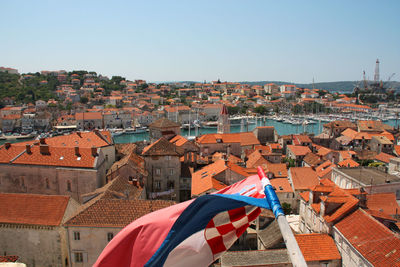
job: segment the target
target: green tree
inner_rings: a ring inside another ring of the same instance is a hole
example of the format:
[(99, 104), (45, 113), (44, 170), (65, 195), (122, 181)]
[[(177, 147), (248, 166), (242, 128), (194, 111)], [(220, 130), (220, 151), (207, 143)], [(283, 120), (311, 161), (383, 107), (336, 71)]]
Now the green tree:
[(282, 205), (281, 205), (285, 215), (287, 215), (291, 214), (292, 210), (291, 205), (289, 203), (283, 202)]
[(268, 112), (267, 108), (265, 106), (259, 105), (261, 106), (257, 106), (254, 110), (255, 112), (262, 115), (266, 115)]
[(80, 103), (85, 104), (87, 104), (89, 100), (88, 97), (82, 96), (80, 99)]

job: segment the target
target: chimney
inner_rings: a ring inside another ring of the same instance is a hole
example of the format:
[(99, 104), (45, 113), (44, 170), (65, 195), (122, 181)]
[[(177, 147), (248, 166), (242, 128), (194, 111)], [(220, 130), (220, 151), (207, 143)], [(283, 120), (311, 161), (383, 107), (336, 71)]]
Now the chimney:
[(74, 148), (75, 152), (76, 157), (77, 156), (80, 156), (79, 149), (78, 145), (77, 147), (76, 145)]
[(325, 216), (325, 207), (326, 209), (324, 201), (321, 201), (320, 204), (320, 215), (321, 217)]
[(40, 144), (46, 144), (45, 138), (40, 138)]
[(131, 176), (129, 176), (129, 183), (135, 186), (135, 187), (139, 187), (138, 179)]
[(26, 150), (27, 154), (31, 154), (32, 153), (31, 150), (31, 146), (28, 144), (26, 144)]
[(43, 155), (48, 155), (50, 154), (49, 150), (49, 146), (46, 144), (41, 144), (40, 147), (40, 153)]
[(133, 178), (132, 180), (132, 184), (136, 187), (140, 187), (138, 186), (138, 182), (137, 178)]
[(11, 147), (11, 143), (7, 142), (6, 144), (5, 142), (5, 148), (8, 149)]
[(98, 155), (97, 152), (97, 148), (96, 147), (92, 147), (91, 150), (92, 156), (95, 157)]

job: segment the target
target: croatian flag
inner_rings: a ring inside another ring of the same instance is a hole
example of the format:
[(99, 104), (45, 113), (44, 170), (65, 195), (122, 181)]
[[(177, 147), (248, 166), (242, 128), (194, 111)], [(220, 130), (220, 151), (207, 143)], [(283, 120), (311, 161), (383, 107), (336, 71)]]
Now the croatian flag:
[(146, 215), (131, 223), (113, 238), (100, 255), (94, 266), (189, 266), (208, 266), (221, 256), (224, 252), (228, 250), (253, 221), (257, 218), (261, 211), (260, 208), (271, 209), (265, 197), (263, 186), (259, 177), (254, 175), (221, 190), (214, 194), (206, 195), (159, 210)]

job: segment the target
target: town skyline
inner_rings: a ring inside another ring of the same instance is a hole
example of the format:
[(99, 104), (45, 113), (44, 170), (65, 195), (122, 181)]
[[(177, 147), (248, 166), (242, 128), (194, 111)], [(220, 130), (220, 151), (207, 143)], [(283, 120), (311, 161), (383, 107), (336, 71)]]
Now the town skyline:
[[(303, 3), (277, 3), (256, 1), (249, 4), (228, 1), (193, 3), (187, 3), (176, 1), (165, 3), (118, 2), (112, 6), (104, 2), (89, 3), (52, 3), (38, 2), (32, 3), (24, 2), (4, 3), (0, 23), (11, 26), (0, 29), (0, 34), (5, 37), (1, 45), (2, 66), (15, 68), (24, 73), (45, 70), (65, 69), (70, 70), (94, 70), (107, 76), (121, 75), (129, 79), (144, 79), (150, 82), (219, 80), (224, 81), (262, 81), (266, 79), (299, 83), (361, 80), (364, 69), (368, 78), (373, 79), (374, 63), (378, 57), (381, 62), (381, 79), (385, 81), (392, 73), (399, 73), (400, 20), (396, 14), (400, 4), (395, 1), (375, 2), (350, 2), (321, 3), (314, 1)], [(392, 80), (400, 80), (396, 74)]]

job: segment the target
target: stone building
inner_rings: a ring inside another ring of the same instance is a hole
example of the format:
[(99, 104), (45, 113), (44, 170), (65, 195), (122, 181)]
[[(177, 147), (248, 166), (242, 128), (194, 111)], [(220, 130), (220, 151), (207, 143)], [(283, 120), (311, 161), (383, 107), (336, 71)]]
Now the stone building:
[[(331, 234), (333, 225), (351, 212), (358, 208), (359, 199), (353, 195), (338, 187), (328, 179), (322, 179), (319, 184), (309, 188), (309, 190), (300, 193), (300, 200), (299, 215), (300, 213), (299, 228), (300, 232), (305, 233), (326, 233)], [(353, 193), (357, 196), (362, 193), (358, 190), (350, 193)]]
[(69, 250), (72, 267), (80, 267), (93, 266), (99, 256), (108, 243), (126, 226), (135, 220), (149, 213), (169, 206), (175, 203), (171, 201), (155, 200), (138, 200), (140, 199), (129, 200), (123, 199), (101, 198), (92, 201), (88, 204), (76, 215), (68, 221), (65, 224), (69, 241)]
[(81, 133), (77, 133), (72, 135), (56, 137), (32, 142), (12, 144), (7, 143), (0, 147), (0, 192), (29, 193), (56, 195), (69, 195), (80, 202), (80, 195), (90, 192), (104, 185), (107, 166), (115, 155), (114, 146), (102, 139), (96, 139), (96, 133), (86, 136)]
[(374, 168), (362, 167), (358, 167), (354, 168), (332, 168), (332, 176), (331, 180), (337, 185), (341, 188), (348, 189), (361, 189), (365, 190), (368, 194), (377, 193), (395, 193), (397, 199), (400, 199), (400, 178), (397, 176), (389, 174)]
[(361, 209), (358, 209), (338, 223), (333, 228), (333, 237), (337, 247), (342, 257), (342, 266), (398, 266), (400, 257), (400, 239), (397, 233), (393, 232), (365, 211)]
[(223, 105), (219, 116), (217, 129), (217, 133), (219, 134), (230, 133), (230, 124), (229, 117), (227, 109), (225, 105)]
[(206, 157), (215, 153), (216, 152), (220, 152), (234, 155), (240, 158), (246, 149), (254, 149), (256, 145), (260, 145), (260, 143), (256, 137), (252, 132), (242, 132), (240, 133), (216, 134), (206, 134), (201, 136), (196, 139), (195, 143), (199, 146), (200, 150), (200, 155)]
[(77, 211), (79, 204), (68, 196), (37, 195), (31, 194), (0, 194), (0, 253), (3, 255), (19, 255), (19, 261), (25, 263), (28, 267), (43, 266), (54, 266), (59, 267), (70, 266), (71, 260), (68, 253), (68, 240), (65, 229), (61, 226)]
[(393, 144), (386, 136), (372, 136), (370, 143), (370, 147), (371, 151), (375, 151), (378, 154), (382, 152), (390, 154), (393, 154), (394, 145)]
[(142, 153), (145, 163), (145, 169), (147, 170), (148, 176), (145, 186), (148, 193), (148, 199), (166, 199), (179, 201), (180, 191), (180, 184), (181, 166), (180, 157), (183, 156), (183, 151), (163, 137), (145, 148)]
[(275, 126), (258, 126), (260, 127), (256, 127), (253, 131), (254, 135), (256, 136), (260, 143), (264, 145), (267, 143), (276, 143), (278, 140), (278, 136), (277, 132), (274, 127)]
[(154, 122), (149, 125), (149, 130), (150, 142), (154, 142), (162, 137), (169, 139), (176, 135), (180, 135), (180, 124), (174, 122), (166, 118), (162, 118)]

